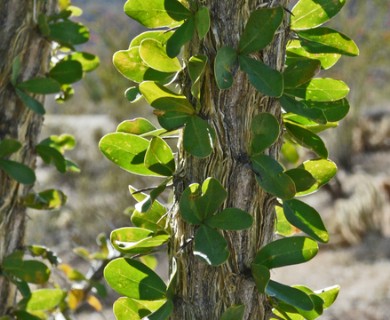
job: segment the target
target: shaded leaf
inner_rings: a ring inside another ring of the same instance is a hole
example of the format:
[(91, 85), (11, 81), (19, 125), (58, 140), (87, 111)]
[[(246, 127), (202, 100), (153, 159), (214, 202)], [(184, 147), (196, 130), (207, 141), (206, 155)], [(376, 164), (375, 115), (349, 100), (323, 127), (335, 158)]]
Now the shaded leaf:
[(145, 156), (145, 160), (144, 160), (146, 168), (154, 172), (164, 176), (172, 176), (175, 171), (175, 163), (173, 154), (171, 149), (165, 141), (159, 137), (153, 137), (151, 140)]
[(123, 258), (118, 258), (108, 263), (104, 270), (104, 276), (108, 284), (116, 291), (121, 294), (130, 298), (145, 300), (156, 300), (165, 298), (166, 286), (161, 278), (153, 271), (140, 262), (131, 259)]
[(291, 21), (291, 29), (296, 30), (312, 29), (324, 23), (330, 19), (339, 12), (344, 5), (347, 0), (299, 0), (292, 10)]
[(169, 131), (177, 129), (182, 127), (188, 122), (191, 117), (188, 113), (179, 112), (175, 111), (169, 111), (167, 112), (158, 112), (158, 120), (160, 125), (164, 128)]
[(23, 82), (18, 84), (17, 83), (17, 88), (33, 93), (40, 94), (47, 94), (56, 93), (60, 91), (61, 89), (59, 82), (55, 80), (50, 78), (46, 78), (38, 77), (39, 78), (34, 78)]
[(251, 154), (255, 154), (262, 153), (266, 149), (270, 147), (277, 139), (280, 132), (280, 128), (278, 120), (270, 113), (263, 112), (258, 114), (252, 119), (251, 128), (252, 133), (253, 137), (251, 143)]
[(243, 305), (232, 305), (223, 313), (220, 319), (221, 320), (242, 320), (244, 316), (245, 308), (245, 306)]
[(214, 73), (217, 85), (218, 85), (219, 89), (228, 89), (232, 86), (233, 82), (233, 78), (232, 71), (235, 66), (237, 62), (237, 53), (233, 48), (229, 47), (223, 47), (217, 50), (217, 54), (215, 58), (214, 65)]
[(22, 144), (18, 141), (14, 139), (4, 139), (0, 141), (0, 158), (8, 156), (18, 151), (22, 146)]
[(204, 222), (208, 226), (213, 228), (225, 230), (242, 230), (251, 227), (253, 220), (252, 216), (248, 213), (242, 210), (235, 208), (227, 208), (222, 211), (214, 215), (208, 217)]
[[(172, 58), (168, 56), (163, 45), (158, 41), (151, 39), (146, 39), (141, 42), (139, 49), (139, 53), (141, 58), (146, 65), (158, 71), (162, 72), (171, 73), (178, 72), (182, 68), (180, 63), (177, 58)], [(173, 35), (170, 39), (174, 36)], [(169, 39), (168, 42), (169, 45)]]
[(62, 60), (57, 63), (49, 72), (49, 76), (61, 84), (70, 84), (78, 81), (82, 78), (83, 74), (83, 71), (82, 66), (80, 62), (76, 61), (68, 60), (70, 61)]
[(254, 263), (263, 265), (270, 269), (275, 268), (302, 263), (310, 260), (318, 253), (318, 244), (313, 240), (309, 238), (296, 236), (296, 237), (283, 238), (271, 242), (261, 248), (254, 259)]
[(156, 128), (148, 119), (142, 118), (135, 118), (133, 119), (124, 121), (119, 124), (116, 129), (117, 132), (129, 133), (130, 134), (140, 135), (156, 130)]
[(180, 53), (182, 47), (188, 42), (192, 40), (194, 33), (195, 29), (195, 25), (194, 18), (190, 17), (179, 27), (178, 28), (168, 40), (167, 42), (166, 51), (167, 55), (172, 58), (178, 56)]
[(67, 61), (76, 61), (80, 63), (82, 67), (82, 71), (85, 72), (89, 72), (95, 70), (100, 64), (100, 60), (98, 56), (92, 54), (87, 52), (77, 51), (67, 56), (62, 60)]
[(246, 56), (239, 56), (239, 61), (240, 67), (243, 71), (247, 73), (250, 83), (260, 92), (266, 95), (273, 97), (278, 97), (282, 95), (283, 91), (283, 78), (282, 74), (278, 71), (264, 64), (262, 61), (256, 60)]
[(206, 65), (208, 60), (207, 56), (201, 55), (195, 55), (197, 56), (193, 56), (189, 59), (188, 66), (188, 71), (190, 78), (192, 82), (191, 91), (192, 95), (198, 100), (200, 99), (200, 92), (201, 80), (205, 70)]
[(53, 163), (58, 171), (62, 173), (66, 172), (66, 160), (60, 151), (59, 151), (55, 148), (50, 146), (43, 143), (41, 143), (36, 146), (35, 150), (40, 157), (41, 157), (44, 162), (48, 164)]
[(124, 94), (125, 97), (128, 101), (133, 103), (138, 101), (142, 98), (142, 94), (140, 92), (138, 87), (135, 86), (127, 88)]
[(296, 168), (285, 171), (286, 174), (290, 176), (290, 177), (294, 182), (296, 189), (297, 192), (304, 191), (308, 189), (314, 185), (316, 183), (316, 179), (307, 171), (303, 169), (299, 168)]
[(197, 157), (202, 158), (206, 157), (210, 155), (214, 147), (215, 133), (214, 129), (204, 120), (197, 116), (191, 116), (186, 123), (183, 135), (183, 145), (185, 150), (189, 153)]
[(253, 11), (250, 16), (243, 32), (240, 38), (239, 47), (239, 54), (246, 55), (256, 51), (259, 51), (263, 49), (271, 42), (276, 31), (280, 25), (283, 19), (283, 8), (280, 6), (273, 8), (263, 8)]
[(84, 43), (88, 41), (90, 36), (88, 28), (81, 24), (66, 19), (66, 20), (61, 21), (49, 24), (50, 33), (49, 34), (49, 38), (63, 45), (67, 46), (71, 46), (80, 44)]
[(283, 95), (280, 99), (281, 104), (283, 108), (286, 112), (289, 112), (297, 114), (312, 120), (318, 123), (323, 124), (327, 123), (327, 119), (322, 109), (316, 108), (315, 104), (311, 103), (309, 108), (308, 104), (310, 101), (297, 100), (292, 97), (286, 96), (288, 95)]
[(348, 113), (350, 107), (348, 102), (347, 99), (341, 99), (341, 100), (325, 102), (307, 101), (305, 101), (305, 104), (310, 108), (316, 108), (321, 110), (324, 114), (328, 122), (335, 122), (339, 121), (345, 117)]
[(20, 183), (28, 185), (32, 184), (36, 181), (35, 173), (32, 169), (21, 163), (14, 161), (10, 160), (0, 159), (0, 170), (2, 170), (10, 177)]
[(136, 204), (135, 209), (142, 213), (143, 213), (147, 212), (151, 207), (153, 203), (158, 197), (162, 193), (163, 193), (166, 188), (168, 181), (165, 181), (155, 188), (153, 188), (148, 196), (142, 201)]
[(174, 309), (174, 305), (172, 301), (171, 300), (167, 300), (165, 304), (161, 306), (158, 310), (155, 311), (151, 314), (148, 317), (149, 320), (165, 320), (169, 318), (169, 317), (172, 313)]
[(45, 110), (43, 104), (37, 100), (33, 98), (27, 94), (23, 91), (17, 88), (15, 88), (15, 91), (18, 96), (25, 105), (26, 107), (30, 109), (36, 113), (40, 115), (44, 115), (45, 114)]
[(194, 255), (199, 257), (203, 260), (210, 265), (215, 266), (221, 265), (223, 263), (228, 259), (229, 255), (228, 245), (224, 237), (216, 230), (202, 224), (196, 232), (195, 237)]
[(54, 189), (50, 189), (37, 193), (31, 193), (26, 196), (23, 200), (23, 204), (27, 207), (40, 210), (52, 210), (57, 209), (61, 207), (66, 203), (67, 197), (62, 191)]
[(260, 293), (265, 293), (266, 288), (270, 279), (270, 270), (266, 267), (264, 265), (258, 264), (253, 263), (251, 266), (251, 270), (257, 289)]
[(290, 223), (301, 230), (314, 239), (320, 242), (325, 243), (329, 241), (329, 235), (323, 222), (321, 217), (315, 209), (305, 203), (295, 199), (283, 201), (283, 208), (285, 216)]
[(290, 61), (283, 73), (284, 80), (284, 84), (285, 88), (292, 88), (297, 87), (309, 81), (319, 72), (321, 68), (321, 64), (319, 60), (309, 59), (297, 59)]
[(209, 10), (207, 7), (201, 6), (195, 14), (195, 23), (199, 39), (203, 39), (209, 31), (211, 22), (210, 21), (210, 15)]

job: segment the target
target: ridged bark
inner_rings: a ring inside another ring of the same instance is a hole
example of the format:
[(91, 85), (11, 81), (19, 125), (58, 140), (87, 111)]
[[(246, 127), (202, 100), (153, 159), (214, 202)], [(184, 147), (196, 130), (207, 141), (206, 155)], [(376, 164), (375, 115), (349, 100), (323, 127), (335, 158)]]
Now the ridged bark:
[[(280, 105), (274, 100), (261, 95), (249, 83), (246, 75), (238, 70), (234, 72), (234, 83), (231, 89), (222, 91), (217, 88), (213, 72), (213, 63), (218, 48), (228, 45), (237, 48), (240, 35), (251, 12), (260, 6), (271, 2), (257, 0), (199, 0), (190, 2), (192, 6), (205, 5), (211, 10), (211, 29), (204, 41), (191, 43), (184, 54), (187, 59), (192, 55), (203, 54), (208, 56), (209, 61), (202, 85), (202, 105), (201, 114), (215, 129), (217, 136), (214, 152), (207, 159), (201, 159), (190, 156), (181, 149), (179, 153), (180, 169), (175, 181), (177, 200), (187, 185), (194, 183), (201, 183), (209, 176), (219, 179), (229, 194), (223, 207), (237, 207), (250, 213), (254, 219), (254, 225), (248, 230), (237, 232), (224, 232), (231, 254), (228, 262), (219, 267), (210, 267), (193, 255), (193, 241), (188, 245), (183, 245), (194, 236), (194, 227), (184, 222), (176, 210), (171, 217), (174, 236), (170, 249), (170, 256), (177, 260), (178, 270), (178, 279), (173, 320), (217, 320), (226, 309), (234, 304), (245, 304), (245, 319), (266, 319), (269, 315), (269, 307), (264, 296), (259, 295), (251, 276), (250, 265), (257, 251), (272, 239), (274, 224), (274, 198), (260, 189), (250, 168), (248, 154), (251, 119), (259, 112), (270, 112), (280, 119), (281, 115)], [(279, 70), (283, 68), (287, 34), (287, 13), (285, 20), (274, 40), (263, 52), (259, 52), (256, 56), (267, 64)], [(277, 159), (281, 143), (276, 143), (268, 152)], [(286, 6), (288, 0), (271, 1), (273, 6), (280, 5)], [(185, 86), (189, 92), (190, 80), (184, 80)]]
[[(51, 14), (54, 10), (56, 1), (10, 0), (1, 0), (0, 5), (0, 127), (0, 141), (8, 137), (22, 142), (23, 148), (11, 158), (34, 169), (36, 156), (34, 150), (42, 124), (43, 118), (32, 112), (18, 99), (10, 82), (11, 71), (13, 60), (19, 55), (22, 64), (19, 80), (23, 81), (39, 75), (43, 76), (48, 69), (51, 44), (39, 34), (36, 20), (39, 13)], [(26, 216), (26, 210), (19, 200), (30, 191), (31, 186), (22, 185), (7, 176), (4, 172), (0, 170), (0, 265), (4, 258), (15, 250), (22, 247), (25, 232)], [(8, 309), (12, 307), (15, 299), (15, 287), (4, 277), (0, 275), (0, 316), (6, 314)], [(43, 102), (44, 96), (35, 96), (37, 100)]]

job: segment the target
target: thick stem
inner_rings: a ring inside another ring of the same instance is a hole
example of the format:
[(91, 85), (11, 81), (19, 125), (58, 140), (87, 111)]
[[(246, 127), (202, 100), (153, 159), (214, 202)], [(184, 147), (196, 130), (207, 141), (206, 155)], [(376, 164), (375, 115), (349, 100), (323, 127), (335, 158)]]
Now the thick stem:
[[(216, 85), (213, 72), (213, 62), (218, 48), (227, 45), (236, 48), (241, 34), (250, 13), (266, 1), (236, 0), (227, 1), (210, 0), (206, 1), (193, 1), (193, 5), (205, 5), (210, 9), (212, 25), (209, 33), (204, 41), (197, 43), (192, 43), (185, 53), (186, 59), (195, 54), (204, 54), (208, 56), (209, 62), (202, 85), (202, 105), (201, 114), (215, 129), (217, 137), (213, 154), (204, 160), (190, 156), (181, 149), (180, 156), (180, 173), (175, 182), (177, 200), (182, 192), (190, 183), (201, 183), (209, 176), (219, 179), (229, 194), (223, 207), (237, 207), (250, 213), (254, 219), (254, 225), (248, 230), (237, 232), (224, 232), (224, 236), (228, 240), (230, 255), (228, 262), (219, 267), (210, 267), (193, 255), (193, 244), (186, 246), (184, 250), (180, 250), (181, 246), (194, 235), (194, 227), (184, 222), (177, 211), (171, 217), (175, 237), (172, 243), (170, 255), (176, 258), (178, 265), (178, 281), (173, 319), (183, 320), (196, 319), (219, 319), (224, 310), (234, 304), (245, 304), (245, 319), (263, 319), (267, 318), (268, 306), (263, 295), (259, 295), (251, 276), (250, 265), (257, 251), (272, 239), (274, 223), (274, 199), (259, 188), (250, 167), (248, 159), (248, 145), (251, 138), (250, 133), (251, 119), (259, 112), (270, 112), (280, 119), (281, 115), (280, 106), (275, 100), (261, 95), (249, 83), (245, 74), (235, 69), (233, 88), (220, 91)], [(285, 22), (271, 45), (265, 50), (257, 54), (257, 58), (261, 59), (267, 64), (279, 70), (283, 69), (287, 28)], [(281, 143), (277, 143), (269, 150), (269, 154), (277, 159)], [(287, 0), (273, 1), (273, 5), (286, 5)], [(191, 84), (185, 82), (185, 89)]]

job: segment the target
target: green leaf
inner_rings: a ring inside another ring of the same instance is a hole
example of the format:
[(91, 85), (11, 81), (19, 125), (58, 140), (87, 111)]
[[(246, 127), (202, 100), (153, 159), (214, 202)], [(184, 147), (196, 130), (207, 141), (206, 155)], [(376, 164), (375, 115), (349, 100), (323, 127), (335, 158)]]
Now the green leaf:
[(64, 298), (66, 294), (60, 289), (39, 289), (32, 292), (31, 296), (22, 300), (19, 304), (20, 305), (25, 307), (26, 311), (47, 311), (52, 309), (59, 305)]
[(130, 87), (125, 91), (124, 95), (127, 100), (132, 103), (139, 101), (142, 97), (142, 95), (140, 92), (138, 87), (136, 86), (132, 86), (134, 87)]
[(160, 72), (149, 67), (145, 64), (140, 56), (139, 47), (132, 47), (127, 50), (121, 50), (116, 52), (113, 57), (113, 63), (117, 70), (125, 77), (135, 82), (139, 83), (145, 80), (151, 80), (166, 83), (170, 82), (174, 78), (174, 73), (168, 73)]
[(229, 255), (228, 245), (224, 237), (216, 230), (202, 224), (196, 232), (195, 237), (194, 255), (199, 257), (203, 260), (210, 265), (215, 266), (221, 265), (228, 259)]
[(297, 192), (304, 191), (308, 189), (313, 186), (316, 182), (316, 179), (307, 171), (303, 169), (299, 168), (296, 168), (285, 171), (286, 174), (290, 176), (290, 177), (294, 182), (296, 189)]
[(321, 217), (315, 209), (301, 201), (295, 199), (283, 201), (283, 208), (285, 216), (290, 223), (301, 230), (314, 239), (320, 242), (325, 243), (329, 241), (329, 235), (322, 221)]
[(201, 40), (205, 37), (209, 30), (211, 25), (209, 9), (207, 7), (201, 6), (195, 14), (195, 23), (199, 39)]
[(285, 216), (284, 212), (282, 208), (278, 206), (275, 207), (276, 215), (276, 224), (275, 228), (276, 230), (276, 234), (279, 235), (286, 237), (296, 234), (298, 230), (288, 222)]
[(165, 304), (163, 305), (157, 310), (148, 316), (148, 319), (151, 320), (167, 320), (172, 313), (174, 309), (174, 305), (172, 301), (171, 300), (167, 300)]
[(256, 255), (253, 263), (263, 265), (270, 269), (291, 265), (303, 263), (312, 259), (318, 253), (318, 244), (313, 240), (309, 238), (295, 236), (297, 237), (292, 237), (279, 239), (265, 245)]
[(337, 63), (337, 61), (341, 58), (341, 54), (334, 53), (330, 53), (312, 52), (313, 50), (312, 46), (309, 45), (313, 43), (306, 41), (292, 40), (288, 42), (287, 48), (287, 52), (286, 50), (287, 56), (286, 63), (289, 64), (293, 63), (296, 60), (300, 60), (306, 58), (320, 61), (321, 65), (321, 68), (326, 70), (330, 68)]
[(293, 164), (297, 163), (299, 160), (300, 156), (297, 150), (296, 145), (296, 144), (286, 139), (285, 139), (283, 144), (281, 148), (281, 152), (285, 160)]
[(149, 28), (170, 27), (177, 26), (179, 22), (184, 20), (191, 16), (191, 12), (186, 8), (177, 0), (154, 0), (150, 1), (136, 0), (128, 0), (124, 6), (124, 10), (127, 15), (144, 26)]
[(5, 139), (0, 141), (0, 158), (6, 157), (18, 151), (22, 146), (22, 145), (19, 141), (12, 139)]
[(99, 57), (90, 53), (78, 51), (79, 52), (74, 52), (63, 59), (63, 61), (76, 61), (80, 63), (82, 67), (82, 71), (85, 72), (89, 72), (94, 70), (100, 65), (100, 61)]
[(187, 222), (193, 224), (200, 224), (202, 220), (202, 213), (200, 212), (196, 202), (196, 200), (200, 198), (201, 194), (201, 189), (199, 183), (193, 183), (186, 188), (183, 192), (180, 199), (179, 203), (179, 207), (180, 213), (183, 219)]
[(284, 84), (285, 88), (292, 88), (297, 87), (311, 80), (320, 70), (321, 64), (319, 60), (307, 59), (296, 59), (291, 61), (290, 61), (283, 73), (284, 80)]
[(319, 156), (326, 159), (328, 156), (328, 152), (324, 143), (319, 136), (304, 128), (303, 127), (286, 122), (285, 126), (288, 132), (294, 139), (297, 143), (315, 152)]
[(298, 35), (300, 38), (320, 44), (329, 48), (332, 53), (337, 53), (345, 55), (354, 56), (359, 55), (359, 50), (355, 42), (345, 35), (333, 29), (324, 27), (319, 27), (321, 28), (317, 28), (298, 32)]
[(167, 42), (166, 51), (167, 55), (172, 58), (178, 56), (180, 53), (182, 47), (188, 42), (192, 40), (194, 34), (195, 28), (195, 21), (193, 17), (191, 17), (185, 21), (174, 33), (168, 40)]
[(27, 207), (40, 210), (52, 210), (57, 209), (61, 207), (66, 203), (67, 197), (62, 191), (54, 189), (50, 189), (37, 193), (31, 193), (26, 196), (23, 200), (23, 204)]
[(163, 45), (167, 45), (166, 44), (168, 40), (172, 35), (174, 31), (159, 30), (157, 31), (147, 31), (140, 34), (133, 38), (130, 43), (129, 48), (136, 47), (140, 46), (142, 41), (146, 39), (151, 39), (155, 40), (159, 42)]
[(20, 183), (28, 185), (32, 184), (36, 181), (35, 173), (32, 169), (21, 163), (14, 161), (10, 160), (0, 159), (0, 170), (2, 170), (10, 177)]
[(263, 8), (253, 11), (250, 16), (246, 25), (243, 33), (240, 38), (239, 47), (239, 53), (243, 55), (247, 55), (253, 52), (262, 50), (269, 44), (270, 44), (273, 38), (276, 31), (280, 25), (283, 19), (284, 12), (283, 11), (283, 7), (279, 6), (274, 8)]
[(81, 63), (77, 61), (71, 61), (73, 60), (67, 61), (63, 60), (59, 62), (49, 71), (49, 76), (61, 84), (70, 84), (78, 81), (82, 78), (83, 74), (83, 71)]
[(318, 101), (318, 102), (335, 101), (343, 98), (347, 96), (349, 92), (348, 86), (342, 81), (329, 78), (316, 78), (298, 87), (294, 88), (286, 88), (285, 91), (288, 94), (307, 100)]
[(144, 213), (148, 211), (151, 207), (153, 203), (165, 190), (168, 182), (170, 178), (169, 179), (165, 181), (155, 188), (153, 188), (149, 195), (142, 201), (136, 204), (135, 207), (140, 213)]
[(159, 176), (155, 173), (146, 168), (144, 164), (145, 153), (149, 146), (149, 141), (137, 135), (118, 132), (116, 133), (111, 133), (104, 136), (99, 143), (99, 147), (103, 154), (110, 160), (123, 169), (127, 171), (135, 174), (151, 176)]
[(168, 112), (173, 111), (191, 114), (194, 114), (195, 112), (194, 108), (184, 95), (177, 94), (169, 90), (163, 86), (151, 81), (145, 81), (140, 84), (139, 88), (148, 103), (154, 108)]
[(17, 83), (17, 88), (23, 90), (33, 93), (40, 94), (50, 94), (59, 92), (61, 89), (60, 85), (56, 80), (49, 78), (41, 78), (37, 77), (39, 78), (34, 78), (23, 82), (18, 84)]
[(296, 113), (294, 114), (300, 115), (321, 124), (327, 124), (327, 119), (324, 113), (321, 109), (314, 107), (316, 106), (312, 103), (308, 107), (308, 101), (297, 100), (292, 97), (286, 96), (288, 95), (283, 95), (280, 99), (281, 105), (286, 112)]
[(69, 20), (61, 21), (49, 24), (50, 31), (49, 38), (63, 45), (67, 46), (71, 46), (80, 44), (84, 43), (88, 41), (90, 36), (88, 28), (81, 24), (73, 22)]
[(271, 297), (275, 298), (288, 304), (295, 307), (308, 311), (313, 310), (314, 306), (312, 301), (308, 295), (300, 290), (289, 286), (284, 285), (280, 283), (270, 280), (267, 286), (266, 290), (266, 294)]
[(190, 78), (192, 82), (191, 91), (192, 95), (198, 100), (200, 100), (201, 80), (203, 76), (208, 59), (207, 56), (201, 55), (195, 55), (197, 56), (193, 56), (189, 59), (188, 66), (188, 71)]
[(110, 236), (110, 240), (113, 245), (119, 252), (129, 254), (133, 254), (140, 253), (144, 254), (161, 245), (167, 242), (170, 238), (170, 236), (166, 234), (154, 235), (152, 231), (146, 229), (130, 227), (122, 228), (112, 231)]
[(309, 189), (298, 193), (297, 196), (307, 195), (317, 190), (322, 186), (330, 181), (334, 176), (337, 172), (337, 167), (335, 163), (329, 160), (323, 159), (318, 159), (314, 160), (309, 160), (304, 162), (300, 167), (307, 171), (316, 179), (316, 183)]
[(134, 320), (138, 320), (146, 319), (151, 319), (150, 317), (151, 313), (157, 310), (162, 307), (167, 303), (166, 299), (159, 300), (147, 301), (137, 300), (125, 297), (122, 297), (114, 302), (113, 310), (117, 320), (127, 320), (129, 319)]
[[(151, 39), (144, 39), (139, 47), (139, 53), (141, 58), (146, 65), (158, 71), (162, 72), (171, 73), (180, 71), (182, 68), (178, 58), (170, 58), (165, 51), (165, 47), (158, 41)], [(169, 39), (168, 42), (169, 45)]]
[(221, 320), (242, 320), (244, 316), (245, 308), (245, 306), (243, 305), (232, 305), (223, 313), (220, 319)]
[[(312, 132), (313, 133), (319, 133), (330, 128), (334, 128), (338, 126), (337, 122), (329, 122), (322, 124), (313, 121), (307, 117), (302, 116), (294, 113), (285, 113), (282, 115), (284, 123), (291, 123), (294, 125), (298, 125)], [(308, 101), (305, 101), (305, 104), (308, 104)]]
[(251, 270), (257, 289), (260, 293), (265, 293), (266, 288), (270, 280), (270, 270), (266, 267), (264, 265), (258, 264), (253, 263), (251, 266)]
[(150, 170), (158, 174), (165, 176), (172, 176), (175, 171), (175, 163), (173, 154), (171, 149), (165, 141), (159, 137), (153, 137), (150, 142), (148, 149), (147, 149), (144, 162), (146, 167)]
[[(14, 312), (13, 313), (14, 317), (15, 317), (19, 320), (39, 320), (43, 319), (39, 317), (25, 311), (19, 310)], [(12, 317), (5, 316), (5, 318), (1, 317), (0, 316), (0, 320), (11, 320), (15, 319), (16, 318), (11, 318)]]
[(162, 111), (157, 113), (158, 117), (159, 124), (164, 128), (169, 131), (171, 131), (182, 127), (188, 122), (191, 117), (188, 113), (187, 113), (172, 111), (164, 112)]
[(123, 258), (118, 258), (108, 263), (104, 270), (104, 276), (108, 284), (116, 291), (121, 294), (130, 298), (145, 300), (156, 300), (165, 298), (166, 290), (166, 286), (161, 278), (153, 271), (140, 262), (131, 259)]
[(197, 116), (193, 116), (188, 119), (185, 127), (183, 135), (183, 144), (186, 151), (194, 156), (201, 158), (208, 157), (211, 153), (214, 147), (215, 133), (214, 129), (210, 126), (206, 120), (204, 120)]
[(345, 4), (346, 0), (299, 0), (292, 10), (291, 21), (291, 30), (299, 30), (312, 29), (324, 23), (330, 19), (338, 13)]
[(212, 228), (220, 229), (225, 230), (242, 230), (251, 227), (253, 220), (252, 216), (248, 213), (242, 210), (235, 208), (228, 208), (212, 216), (210, 216), (203, 222), (208, 226)]
[(2, 265), (2, 270), (9, 275), (11, 275), (29, 283), (39, 284), (43, 284), (47, 282), (50, 276), (50, 269), (43, 263), (39, 261), (31, 260), (23, 260), (23, 256), (18, 253), (12, 254), (4, 259)]
[(156, 130), (156, 128), (148, 119), (142, 118), (134, 118), (136, 119), (126, 120), (120, 123), (117, 127), (116, 131), (119, 132), (127, 133), (131, 134), (140, 135)]
[(223, 90), (224, 89), (228, 89), (232, 86), (233, 82), (233, 76), (232, 71), (235, 66), (237, 62), (237, 57), (238, 57), (236, 52), (233, 48), (229, 47), (221, 47), (218, 51), (214, 63), (214, 73), (217, 85), (218, 85), (219, 89)]
[(323, 306), (325, 309), (330, 307), (334, 302), (336, 299), (338, 295), (340, 290), (340, 286), (336, 285), (336, 286), (329, 287), (321, 290), (315, 291), (315, 295), (316, 294), (324, 301), (324, 305)]
[(15, 88), (15, 91), (18, 96), (27, 108), (31, 109), (31, 110), (40, 115), (44, 115), (45, 114), (45, 110), (43, 104), (37, 100), (33, 98), (27, 94), (23, 91), (17, 88)]
[(58, 171), (62, 173), (66, 173), (66, 160), (62, 154), (57, 149), (47, 145), (41, 143), (36, 146), (35, 150), (40, 157), (41, 157), (44, 162), (48, 164), (53, 163)]
[(259, 184), (265, 191), (270, 193), (282, 199), (288, 199), (293, 198), (296, 192), (294, 182), (288, 175), (283, 172), (283, 168), (278, 162), (267, 155), (259, 154), (251, 157), (253, 170), (256, 174), (256, 179)]
[(49, 146), (56, 149), (57, 150), (61, 153), (63, 153), (67, 150), (72, 150), (76, 145), (76, 141), (74, 137), (75, 136), (73, 136), (69, 134), (62, 134), (58, 136), (56, 135), (51, 135), (50, 137), (43, 140), (38, 144), (41, 145)]
[(252, 119), (251, 128), (252, 133), (253, 137), (251, 143), (251, 154), (255, 155), (261, 153), (268, 148), (276, 141), (279, 136), (280, 128), (278, 120), (270, 113), (263, 112), (258, 114)]
[(316, 108), (321, 110), (324, 114), (328, 122), (335, 122), (339, 121), (345, 117), (348, 113), (350, 107), (348, 102), (347, 99), (342, 99), (337, 101), (327, 102), (326, 102), (305, 101), (305, 104), (310, 108)]
[(239, 56), (239, 61), (240, 67), (248, 76), (250, 83), (260, 92), (271, 97), (278, 97), (282, 95), (283, 91), (283, 78), (282, 74), (278, 71), (264, 64), (262, 61), (256, 60), (246, 56)]
[(44, 246), (38, 245), (29, 245), (31, 246), (27, 246), (27, 248), (31, 254), (32, 256), (36, 257), (38, 256), (42, 258), (42, 259), (46, 259), (53, 265), (58, 265), (59, 263), (59, 259), (55, 252)]

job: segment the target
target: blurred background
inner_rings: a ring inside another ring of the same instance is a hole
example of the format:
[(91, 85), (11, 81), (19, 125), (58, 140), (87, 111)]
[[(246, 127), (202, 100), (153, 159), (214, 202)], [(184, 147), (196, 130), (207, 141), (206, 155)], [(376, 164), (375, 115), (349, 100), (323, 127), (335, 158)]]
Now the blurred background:
[[(321, 319), (381, 320), (389, 319), (390, 307), (390, 102), (390, 2), (381, 0), (348, 0), (344, 10), (328, 24), (355, 40), (360, 49), (360, 56), (354, 58), (342, 57), (335, 69), (322, 73), (323, 78), (327, 76), (342, 80), (349, 84), (351, 91), (349, 98), (351, 109), (349, 114), (339, 127), (322, 136), (327, 142), (331, 159), (337, 163), (339, 170), (337, 177), (329, 186), (304, 199), (322, 214), (331, 235), (331, 243), (322, 247), (317, 257), (308, 263), (275, 271), (273, 277), (288, 284), (302, 284), (318, 289), (336, 284), (341, 285), (341, 292), (335, 304)], [(134, 204), (128, 190), (129, 183), (141, 189), (146, 185), (143, 180), (126, 173), (104, 158), (98, 149), (98, 142), (103, 135), (114, 130), (119, 122), (139, 116), (149, 117), (153, 109), (140, 103), (131, 104), (124, 98), (123, 91), (132, 84), (118, 73), (112, 64), (112, 56), (115, 51), (127, 48), (131, 39), (143, 30), (138, 24), (130, 20), (122, 11), (124, 0), (96, 0), (92, 1), (72, 0), (73, 4), (82, 8), (84, 12), (80, 19), (91, 30), (91, 41), (81, 49), (100, 56), (101, 64), (97, 70), (87, 75), (75, 88), (76, 94), (70, 101), (60, 105), (53, 100), (47, 100), (47, 111), (41, 139), (54, 134), (70, 133), (76, 137), (78, 146), (67, 155), (81, 167), (81, 173), (61, 175), (52, 168), (39, 163), (37, 189), (55, 187), (64, 191), (68, 197), (68, 203), (60, 210), (48, 212), (31, 211), (27, 242), (46, 245), (56, 251), (64, 261), (85, 270), (89, 267), (71, 250), (78, 247), (84, 247), (92, 251), (97, 250), (96, 237), (99, 233), (109, 234), (112, 229), (129, 225), (129, 217), (125, 212)], [(80, 319), (114, 319), (110, 309), (113, 297), (105, 302), (106, 311), (98, 316), (88, 309)]]

